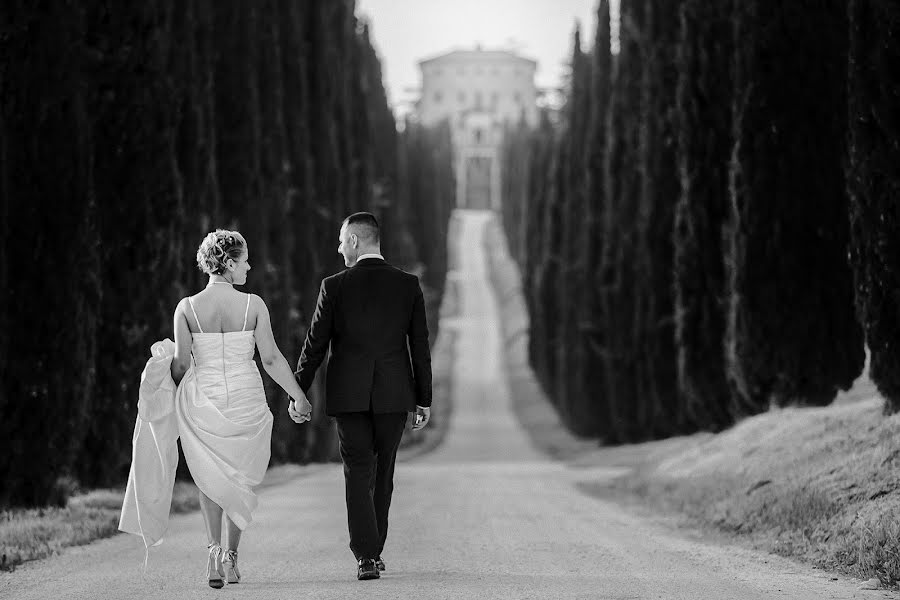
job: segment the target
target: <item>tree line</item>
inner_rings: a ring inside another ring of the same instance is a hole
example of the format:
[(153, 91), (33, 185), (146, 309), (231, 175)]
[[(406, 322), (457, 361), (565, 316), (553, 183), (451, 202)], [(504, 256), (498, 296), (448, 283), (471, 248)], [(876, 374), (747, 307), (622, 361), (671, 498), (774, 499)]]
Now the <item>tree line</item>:
[[(153, 341), (172, 335), (172, 313), (179, 299), (202, 288), (204, 281), (193, 260), (202, 236), (216, 227), (237, 228), (246, 236), (255, 268), (245, 289), (263, 296), (270, 308), (276, 339), (289, 360), (296, 360), (314, 307), (320, 279), (344, 267), (335, 249), (342, 217), (357, 210), (371, 210), (383, 221), (383, 253), (396, 265), (421, 275), (433, 336), (446, 268), (446, 233), (454, 196), (448, 128), (425, 129), (412, 122), (399, 134), (382, 85), (380, 63), (370, 42), (367, 24), (356, 20), (353, 0), (234, 2), (157, 0), (112, 2), (88, 0), (76, 3), (5, 2), (0, 10), (0, 384), (0, 506), (61, 502), (72, 487), (123, 486), (127, 476), (140, 373)], [(298, 428), (285, 415), (282, 391), (266, 381), (274, 418), (273, 461), (309, 462), (334, 458), (333, 427), (318, 410), (312, 424)], [(323, 396), (318, 383), (311, 394), (314, 403)]]
[(535, 129), (519, 123), (505, 137), (503, 221), (512, 253), (520, 266), (531, 323), (529, 357), (539, 380), (565, 422), (573, 430), (614, 444), (723, 428), (773, 405), (827, 405), (863, 371), (866, 344), (871, 352), (870, 375), (885, 398), (887, 413), (900, 409), (900, 160), (900, 104), (900, 12), (886, 0), (768, 2), (761, 0), (621, 0), (617, 39), (612, 37), (609, 0), (599, 0), (594, 45), (585, 53), (576, 27), (566, 101), (558, 113), (548, 111)]

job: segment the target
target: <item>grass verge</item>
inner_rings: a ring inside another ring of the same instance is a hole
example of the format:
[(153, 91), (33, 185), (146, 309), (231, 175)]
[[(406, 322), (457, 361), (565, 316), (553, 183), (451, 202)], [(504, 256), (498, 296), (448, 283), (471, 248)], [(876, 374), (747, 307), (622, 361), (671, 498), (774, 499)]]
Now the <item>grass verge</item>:
[[(0, 570), (12, 571), (20, 564), (60, 553), (67, 547), (81, 545), (119, 533), (118, 525), (124, 494), (124, 489), (99, 489), (71, 496), (65, 507), (53, 507), (29, 509), (13, 509), (0, 512)], [(171, 514), (187, 513), (199, 510), (198, 488), (192, 482), (176, 481), (173, 491)], [(296, 465), (279, 465), (268, 469), (264, 480), (257, 490), (282, 484), (302, 475), (307, 468)]]
[(629, 474), (609, 482), (597, 482), (590, 491), (602, 495), (640, 500), (657, 510), (684, 515), (689, 523), (749, 541), (754, 547), (803, 560), (824, 568), (862, 579), (877, 578), (886, 586), (897, 587), (900, 573), (900, 416), (884, 417), (879, 397), (852, 404), (819, 408), (776, 410), (744, 420), (729, 430), (716, 435), (702, 434), (681, 439), (677, 451), (658, 452), (650, 442), (620, 451), (600, 452), (580, 460), (582, 464), (601, 464), (632, 467)]
[[(31, 509), (13, 509), (0, 512), (0, 570), (14, 570), (16, 566), (25, 562), (44, 558), (60, 552), (66, 547), (80, 545), (116, 534), (124, 495), (124, 489), (100, 489), (71, 497), (64, 508), (54, 507)], [(188, 482), (176, 482), (173, 492), (172, 513), (190, 512), (200, 508), (196, 485)]]

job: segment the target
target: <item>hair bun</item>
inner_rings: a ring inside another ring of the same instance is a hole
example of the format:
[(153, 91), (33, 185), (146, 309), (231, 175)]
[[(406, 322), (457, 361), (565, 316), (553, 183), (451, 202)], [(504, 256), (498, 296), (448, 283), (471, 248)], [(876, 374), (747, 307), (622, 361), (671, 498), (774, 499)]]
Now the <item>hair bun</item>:
[(227, 271), (227, 261), (230, 259), (238, 261), (246, 248), (246, 241), (239, 232), (221, 229), (217, 229), (205, 236), (198, 249), (196, 257), (198, 268), (205, 273), (222, 275)]

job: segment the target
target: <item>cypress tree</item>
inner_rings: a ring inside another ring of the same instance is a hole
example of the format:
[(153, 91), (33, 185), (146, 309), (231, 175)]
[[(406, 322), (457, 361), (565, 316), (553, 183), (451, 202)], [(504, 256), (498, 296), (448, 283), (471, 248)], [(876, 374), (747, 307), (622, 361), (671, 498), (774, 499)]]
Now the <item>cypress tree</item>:
[(685, 425), (679, 422), (672, 298), (672, 258), (674, 250), (671, 236), (675, 203), (678, 195), (675, 130), (673, 121), (676, 80), (675, 49), (678, 30), (678, 2), (671, 0), (645, 0), (642, 31), (644, 56), (641, 72), (637, 158), (638, 180), (638, 204), (634, 230), (635, 258), (635, 287), (633, 291), (635, 329), (631, 343), (636, 369), (636, 427), (646, 436), (659, 437), (679, 432)]
[(609, 125), (612, 67), (609, 0), (600, 0), (597, 9), (596, 36), (592, 52), (589, 133), (586, 142), (586, 197), (584, 221), (584, 258), (588, 267), (579, 304), (580, 309), (578, 319), (580, 332), (579, 341), (584, 362), (583, 373), (584, 402), (590, 403), (598, 434), (608, 436), (609, 423), (603, 417), (610, 399), (603, 393), (606, 384), (603, 375), (603, 347), (605, 343), (605, 333), (611, 325), (600, 301), (602, 281), (600, 276), (604, 269), (602, 251), (605, 218), (610, 209), (603, 169)]
[[(296, 155), (292, 153), (288, 115), (300, 108), (292, 106), (292, 102), (302, 103), (304, 98), (288, 98), (288, 90), (298, 91), (288, 74), (294, 65), (285, 54), (294, 51), (293, 39), (296, 34), (290, 27), (294, 23), (287, 7), (277, 0), (267, 0), (258, 4), (259, 15), (254, 36), (259, 40), (257, 62), (254, 69), (259, 95), (259, 157), (261, 196), (251, 205), (244, 221), (254, 221), (258, 228), (260, 238), (250, 244), (254, 262), (258, 267), (253, 287), (266, 301), (272, 317), (273, 334), (287, 356), (292, 356), (302, 342), (297, 326), (295, 304), (296, 274), (295, 215), (296, 191), (291, 187)], [(272, 461), (309, 461), (307, 446), (309, 428), (297, 428), (284, 412), (284, 392), (266, 377), (266, 391), (269, 398), (278, 400), (271, 402), (274, 419)]]
[(726, 259), (729, 300), (727, 351), (729, 375), (736, 389), (738, 415), (764, 410), (770, 403), (828, 404), (839, 388), (847, 389), (863, 367), (863, 333), (854, 316), (852, 282), (847, 257), (848, 235), (846, 186), (842, 167), (846, 134), (847, 11), (844, 2), (798, 2), (787, 5), (751, 0), (735, 4), (735, 34), (734, 147), (730, 176), (730, 211)]
[(557, 291), (562, 264), (561, 245), (562, 229), (561, 225), (562, 213), (561, 205), (565, 200), (565, 191), (562, 179), (565, 169), (566, 158), (560, 147), (563, 141), (559, 132), (555, 131), (548, 150), (549, 156), (544, 177), (542, 199), (542, 209), (539, 219), (540, 233), (537, 260), (534, 269), (534, 283), (535, 311), (532, 319), (540, 328), (535, 340), (533, 360), (538, 378), (544, 390), (558, 408), (560, 400), (554, 389), (559, 365), (556, 353), (557, 346), (560, 342), (560, 306)]
[(408, 120), (399, 138), (401, 158), (400, 163), (402, 169), (400, 195), (404, 199), (400, 207), (409, 214), (406, 220), (409, 235), (420, 259), (422, 272), (420, 278), (425, 296), (426, 310), (429, 319), (430, 341), (436, 339), (439, 324), (437, 318), (448, 266), (447, 245), (448, 229), (451, 213), (455, 204), (455, 176), (452, 165), (452, 147), (449, 123), (445, 121), (429, 129)]
[[(339, 2), (317, 2), (312, 6), (307, 33), (309, 37), (311, 90), (312, 106), (310, 132), (316, 146), (312, 156), (317, 183), (314, 189), (310, 217), (316, 222), (310, 232), (316, 241), (315, 266), (319, 278), (332, 274), (341, 268), (341, 263), (334, 252), (335, 226), (346, 213), (346, 199), (340, 161), (340, 132), (335, 114), (340, 102), (340, 71), (333, 66), (341, 63), (337, 50), (338, 43), (333, 32), (334, 15), (340, 10)], [(313, 298), (319, 289), (317, 283), (312, 291)], [(322, 248), (329, 248), (330, 252), (324, 253)]]
[[(306, 166), (309, 184), (305, 189), (304, 214), (304, 236), (310, 269), (305, 275), (300, 294), (301, 325), (300, 338), (304, 335), (312, 316), (321, 279), (338, 271), (342, 265), (334, 249), (338, 223), (346, 213), (349, 200), (344, 194), (340, 174), (340, 137), (342, 133), (335, 115), (342, 98), (340, 77), (349, 75), (346, 69), (335, 69), (333, 65), (342, 65), (342, 60), (338, 48), (341, 42), (337, 37), (335, 16), (343, 9), (338, 2), (313, 2), (304, 7), (308, 10), (302, 36), (305, 41), (309, 106), (306, 129), (309, 141), (306, 152)], [(311, 448), (311, 458), (318, 461), (336, 458), (336, 441), (331, 423), (324, 419), (313, 419), (310, 435), (317, 441)], [(314, 403), (324, 398), (324, 369), (313, 385), (311, 399)]]
[(533, 152), (534, 160), (531, 166), (528, 188), (530, 192), (529, 213), (534, 218), (529, 218), (527, 230), (523, 233), (529, 241), (523, 280), (523, 286), (526, 292), (526, 301), (530, 318), (529, 360), (538, 381), (547, 389), (546, 319), (544, 317), (544, 308), (541, 302), (539, 270), (544, 257), (544, 252), (546, 233), (544, 229), (546, 206), (549, 202), (549, 184), (555, 136), (555, 130), (546, 113), (542, 113), (540, 125), (533, 138)]
[[(177, 236), (181, 245), (175, 255), (183, 256), (196, 248), (198, 231), (207, 231), (224, 219), (224, 209), (218, 183), (216, 112), (216, 94), (213, 10), (209, 0), (190, 0), (184, 4), (184, 11), (173, 11), (172, 43), (184, 53), (183, 61), (178, 51), (170, 52), (170, 71), (182, 91), (179, 110), (178, 135), (176, 148), (178, 170), (181, 175), (183, 193), (179, 207), (183, 220), (189, 211), (193, 219), (199, 215), (200, 224), (197, 230)], [(196, 270), (186, 261), (178, 261), (175, 268), (180, 268), (178, 283), (192, 279)], [(188, 289), (184, 288), (179, 295), (187, 295)]]
[(91, 329), (95, 321), (98, 299), (92, 284), (96, 263), (90, 155), (93, 147), (85, 91), (78, 78), (86, 66), (81, 63), (92, 49), (84, 46), (84, 12), (81, 7), (57, 6), (43, 10), (20, 6), (14, 26), (0, 36), (2, 87), (3, 168), (5, 276), (13, 285), (6, 290), (4, 338), (15, 353), (6, 357), (2, 381), (4, 402), (0, 436), (4, 443), (0, 464), (4, 485), (0, 491), (0, 506), (11, 504), (63, 503), (73, 473), (74, 461), (91, 405), (91, 387), (95, 370), (95, 347)]
[(849, 101), (850, 144), (847, 183), (851, 199), (850, 219), (852, 236), (851, 257), (854, 270), (857, 312), (865, 329), (866, 340), (871, 353), (870, 376), (885, 399), (885, 411), (890, 414), (900, 410), (900, 349), (897, 342), (900, 325), (900, 196), (900, 148), (896, 145), (900, 135), (900, 17), (895, 3), (885, 0), (852, 0), (850, 4)]
[(102, 351), (97, 354), (97, 385), (88, 409), (90, 416), (79, 458), (79, 478), (85, 485), (100, 486), (114, 485), (127, 477), (139, 379), (151, 342), (171, 335), (171, 324), (161, 330), (160, 323), (169, 323), (177, 298), (174, 293), (170, 235), (182, 227), (176, 220), (182, 191), (176, 156), (177, 120), (180, 92), (177, 83), (162, 76), (170, 67), (173, 34), (170, 7), (161, 2), (149, 5), (91, 3), (85, 10), (86, 37), (92, 41), (92, 62), (86, 66), (102, 84), (86, 86), (94, 146), (89, 150), (94, 190), (99, 210), (99, 234), (103, 253), (96, 274), (103, 288), (100, 317), (94, 334)]
[[(283, 85), (280, 110), (284, 137), (283, 194), (277, 204), (280, 208), (273, 233), (273, 246), (280, 261), (279, 284), (273, 291), (281, 297), (280, 323), (272, 323), (278, 343), (292, 354), (302, 345), (307, 324), (301, 320), (302, 308), (308, 303), (316, 300), (305, 298), (301, 292), (304, 274), (312, 271), (308, 255), (304, 248), (305, 232), (304, 199), (308, 195), (304, 192), (312, 177), (306, 166), (311, 147), (308, 130), (309, 97), (307, 79), (307, 58), (303, 34), (309, 4), (279, 0), (277, 10), (280, 69)], [(293, 422), (283, 418), (283, 409), (274, 421), (272, 460), (305, 462), (311, 460), (317, 439), (305, 428), (297, 428)], [(276, 398), (283, 394), (276, 389)]]
[(523, 270), (527, 244), (524, 233), (527, 226), (530, 191), (528, 187), (530, 166), (532, 161), (531, 150), (531, 131), (526, 122), (522, 120), (514, 125), (507, 124), (504, 133), (501, 150), (502, 164), (501, 195), (503, 200), (501, 204), (501, 218), (511, 257), (516, 261), (520, 270)]
[[(9, 332), (10, 294), (9, 268), (11, 249), (9, 245), (10, 227), (9, 229), (11, 185), (9, 168), (11, 159), (10, 134), (6, 124), (7, 114), (6, 103), (0, 100), (0, 331)], [(0, 414), (8, 414), (8, 397), (5, 383), (8, 379), (9, 348), (10, 336), (6, 335), (0, 337)], [(4, 64), (0, 60), (0, 99), (10, 97), (7, 81), (8, 77)], [(7, 53), (7, 48), (4, 40), (0, 40), (0, 53)], [(4, 23), (7, 17), (3, 14)]]
[(599, 300), (608, 325), (605, 342), (600, 351), (602, 355), (609, 428), (607, 441), (614, 443), (641, 439), (646, 434), (638, 428), (638, 403), (642, 402), (637, 389), (637, 352), (634, 332), (638, 330), (637, 316), (645, 299), (632, 297), (636, 284), (636, 223), (640, 204), (639, 137), (641, 102), (642, 66), (647, 58), (641, 41), (645, 33), (645, 6), (641, 0), (632, 0), (620, 4), (620, 50), (615, 61), (610, 107), (611, 114), (603, 170), (608, 206), (603, 223)]
[(674, 227), (674, 289), (678, 376), (678, 387), (683, 402), (680, 419), (701, 428), (721, 429), (731, 423), (730, 393), (726, 376), (724, 351), (725, 319), (725, 288), (722, 237), (722, 228), (727, 209), (728, 167), (732, 143), (731, 107), (732, 87), (731, 65), (732, 49), (731, 15), (733, 9), (729, 0), (710, 4), (699, 0), (686, 0), (681, 7), (677, 89), (679, 194)]
[(557, 288), (557, 304), (560, 312), (558, 321), (559, 335), (554, 350), (559, 368), (554, 390), (563, 420), (574, 432), (585, 435), (595, 433), (598, 414), (591, 406), (587, 390), (583, 385), (586, 359), (579, 329), (580, 303), (583, 299), (583, 283), (593, 267), (586, 259), (587, 232), (585, 226), (587, 170), (586, 154), (590, 115), (591, 65), (581, 46), (580, 26), (576, 26), (573, 38), (570, 88), (564, 112), (563, 139), (560, 145), (564, 170), (560, 187), (564, 199), (560, 205), (561, 220), (560, 265)]

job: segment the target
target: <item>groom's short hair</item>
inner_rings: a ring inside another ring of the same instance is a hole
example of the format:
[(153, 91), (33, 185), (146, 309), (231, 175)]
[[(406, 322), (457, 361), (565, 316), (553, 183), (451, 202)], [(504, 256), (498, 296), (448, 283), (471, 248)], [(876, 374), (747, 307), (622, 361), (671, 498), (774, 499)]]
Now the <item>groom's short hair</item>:
[(352, 227), (354, 232), (361, 239), (372, 244), (380, 244), (379, 225), (377, 219), (372, 213), (366, 212), (357, 212), (347, 217), (344, 221), (348, 228)]

